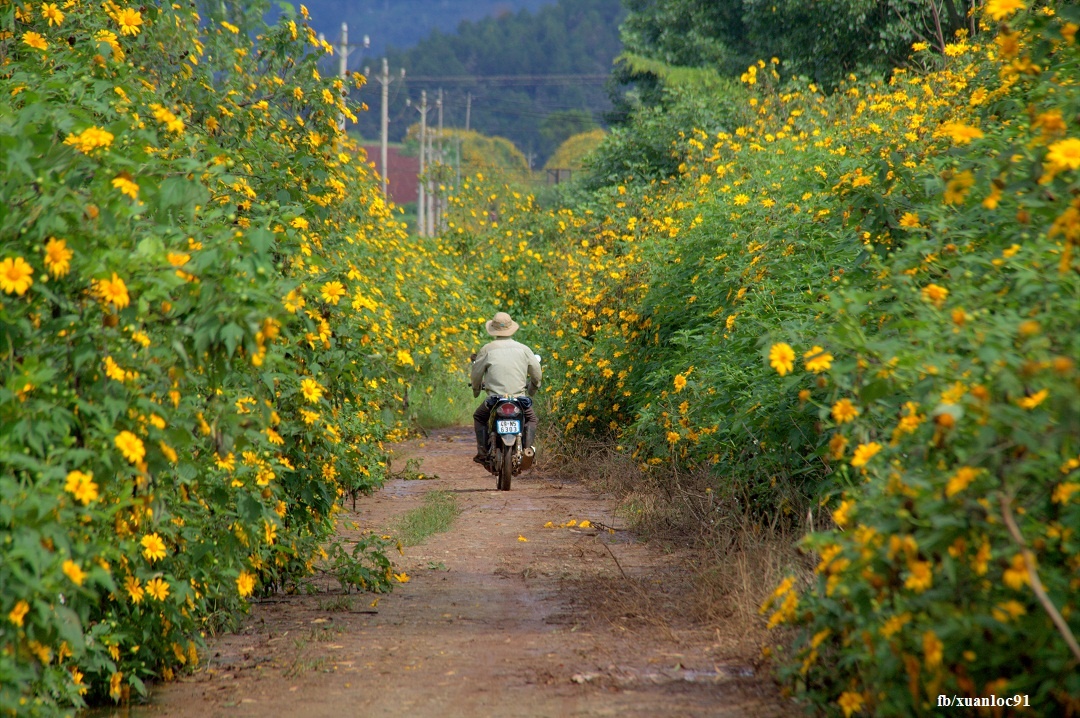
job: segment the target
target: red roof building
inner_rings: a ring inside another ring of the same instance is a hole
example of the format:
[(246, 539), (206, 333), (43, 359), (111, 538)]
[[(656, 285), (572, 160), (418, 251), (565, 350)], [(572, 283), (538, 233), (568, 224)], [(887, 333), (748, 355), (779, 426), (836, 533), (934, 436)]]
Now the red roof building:
[[(419, 156), (403, 156), (398, 147), (388, 147), (387, 166), (388, 192), (393, 203), (399, 205), (418, 202)], [(376, 171), (380, 171), (380, 147), (377, 143), (363, 146), (368, 157), (368, 161), (374, 164)]]

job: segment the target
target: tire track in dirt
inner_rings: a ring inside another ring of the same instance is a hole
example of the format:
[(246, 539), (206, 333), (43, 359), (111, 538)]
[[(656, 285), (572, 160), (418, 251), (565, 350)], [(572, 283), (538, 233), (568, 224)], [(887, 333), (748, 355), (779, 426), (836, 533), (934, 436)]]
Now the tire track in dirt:
[(738, 643), (691, 621), (679, 600), (686, 584), (676, 558), (634, 541), (630, 533), (543, 527), (583, 519), (618, 527), (612, 500), (587, 492), (580, 483), (547, 479), (543, 467), (515, 479), (512, 492), (494, 492), (495, 479), (471, 462), (472, 435), (464, 429), (449, 429), (397, 447), (395, 465), (412, 456), (423, 461), (420, 469), (437, 480), (391, 481), (378, 494), (359, 500), (354, 518), (362, 528), (386, 529), (396, 517), (421, 504), (424, 493), (437, 489), (454, 493), (461, 513), (452, 528), (395, 558), (411, 579), (371, 607), (372, 596), (343, 597), (339, 591), (310, 596), (278, 596), (256, 603), (240, 631), (213, 641), (208, 661), (192, 674), (155, 689), (151, 704), (130, 712), (145, 717), (388, 716), (778, 716), (791, 712), (765, 678), (755, 674)]

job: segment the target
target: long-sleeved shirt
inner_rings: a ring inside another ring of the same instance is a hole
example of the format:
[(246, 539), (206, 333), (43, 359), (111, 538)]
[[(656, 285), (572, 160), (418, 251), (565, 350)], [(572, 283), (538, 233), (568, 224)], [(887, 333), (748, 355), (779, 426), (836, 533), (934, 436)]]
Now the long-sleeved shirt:
[(520, 396), (533, 393), (540, 386), (542, 375), (540, 364), (530, 348), (510, 338), (496, 338), (480, 349), (472, 363), (471, 379), (474, 396), (479, 396), (480, 392), (484, 391), (493, 396)]

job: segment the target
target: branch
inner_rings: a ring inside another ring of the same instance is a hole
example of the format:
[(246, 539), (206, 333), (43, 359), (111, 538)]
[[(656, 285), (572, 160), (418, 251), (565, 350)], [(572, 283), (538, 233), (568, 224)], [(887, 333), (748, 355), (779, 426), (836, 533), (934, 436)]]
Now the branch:
[(1003, 517), (1007, 528), (1014, 541), (1020, 546), (1031, 586), (1039, 601), (1048, 614), (1071, 651), (1076, 661), (1080, 661), (1080, 646), (1067, 623), (1048, 596), (1037, 574), (1034, 555), (1028, 548), (1012, 514), (1010, 498), (1003, 492), (1000, 497)]

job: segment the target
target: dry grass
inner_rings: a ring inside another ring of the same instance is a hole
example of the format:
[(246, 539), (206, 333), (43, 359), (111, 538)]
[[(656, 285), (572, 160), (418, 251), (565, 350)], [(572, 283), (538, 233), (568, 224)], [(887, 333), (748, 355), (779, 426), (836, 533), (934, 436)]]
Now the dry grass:
[(654, 623), (658, 619), (681, 622), (687, 619), (731, 638), (732, 648), (743, 654), (757, 653), (766, 641), (777, 637), (767, 635), (758, 608), (784, 576), (793, 573), (807, 581), (813, 568), (795, 546), (806, 527), (790, 516), (754, 517), (747, 500), (736, 497), (718, 498), (711, 488), (716, 480), (704, 474), (681, 474), (659, 468), (645, 473), (629, 456), (606, 445), (569, 447), (560, 437), (546, 436), (543, 466), (547, 473), (585, 480), (593, 489), (616, 496), (625, 525), (646, 539), (668, 546), (678, 559), (663, 587), (616, 575), (597, 587), (596, 609), (630, 628), (636, 620)]

